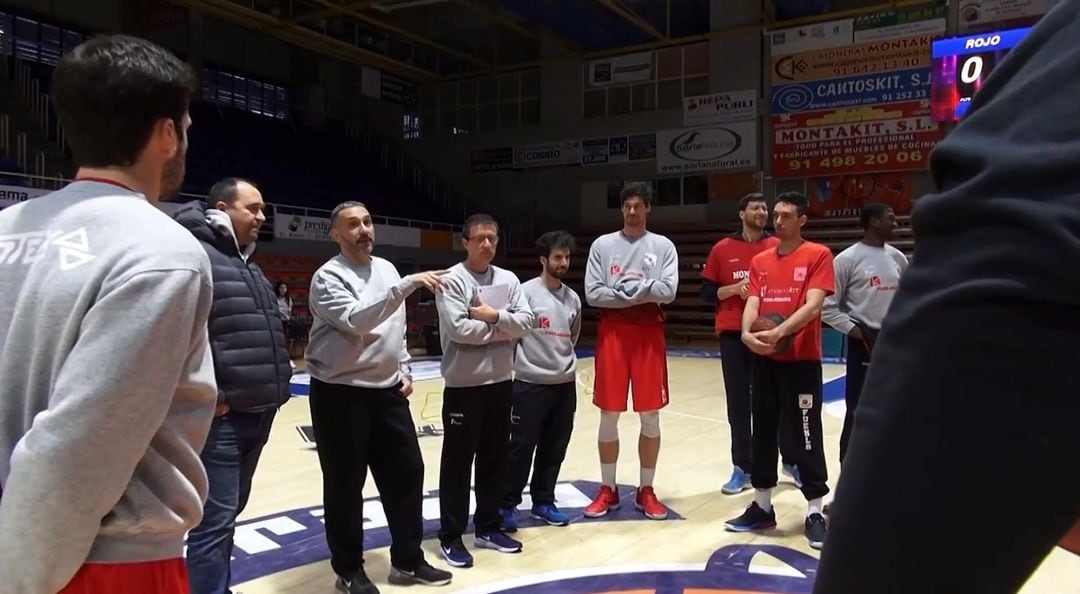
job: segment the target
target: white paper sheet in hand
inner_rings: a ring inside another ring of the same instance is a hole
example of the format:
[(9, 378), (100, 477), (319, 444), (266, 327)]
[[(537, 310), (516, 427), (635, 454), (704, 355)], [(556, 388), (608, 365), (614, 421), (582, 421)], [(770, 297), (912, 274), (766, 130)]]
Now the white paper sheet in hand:
[(509, 286), (505, 284), (497, 285), (479, 286), (478, 295), (481, 302), (497, 310), (506, 310), (509, 306)]

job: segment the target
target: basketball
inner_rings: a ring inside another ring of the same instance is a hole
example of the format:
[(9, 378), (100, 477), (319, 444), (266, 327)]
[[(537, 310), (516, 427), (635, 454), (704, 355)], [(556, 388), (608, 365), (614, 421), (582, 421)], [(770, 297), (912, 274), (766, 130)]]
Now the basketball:
[[(757, 317), (750, 328), (750, 332), (755, 332), (771, 330), (780, 325), (785, 320), (785, 316), (775, 313)], [(792, 347), (794, 336), (788, 335), (779, 340), (774, 349), (774, 354), (779, 354), (784, 352)]]

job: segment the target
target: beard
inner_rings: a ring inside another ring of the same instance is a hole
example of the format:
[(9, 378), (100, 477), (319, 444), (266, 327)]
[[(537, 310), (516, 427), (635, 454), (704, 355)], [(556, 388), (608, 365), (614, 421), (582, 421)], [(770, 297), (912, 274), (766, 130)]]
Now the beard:
[(167, 199), (177, 193), (182, 185), (185, 176), (186, 168), (185, 160), (186, 154), (186, 146), (185, 149), (177, 152), (175, 156), (166, 161), (163, 166), (161, 180), (161, 191), (158, 199), (161, 200)]
[(552, 277), (561, 280), (564, 278), (568, 271), (568, 269), (560, 269), (553, 267), (547, 267), (546, 270), (547, 274)]

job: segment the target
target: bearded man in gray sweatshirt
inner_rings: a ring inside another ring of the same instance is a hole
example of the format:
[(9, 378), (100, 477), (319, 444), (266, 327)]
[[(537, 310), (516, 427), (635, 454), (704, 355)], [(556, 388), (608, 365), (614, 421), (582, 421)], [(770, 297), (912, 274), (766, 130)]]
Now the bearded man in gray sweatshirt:
[(445, 431), (440, 467), (441, 553), (448, 564), (457, 567), (472, 567), (473, 558), (461, 540), (468, 518), (470, 476), (475, 458), (475, 478), (476, 505), (474, 520), (476, 546), (508, 553), (520, 552), (523, 545), (502, 532), (499, 504), (506, 461), (509, 453), (513, 370), (515, 341), (533, 328), (534, 317), (515, 274), (491, 264), (498, 242), (498, 225), (489, 215), (478, 214), (468, 217), (463, 226), (463, 243), (468, 255), (466, 261), (451, 268), (441, 292), (436, 295), (443, 355), (441, 369), (445, 384), (442, 416)]
[(420, 547), (423, 534), (423, 463), (408, 399), (413, 390), (406, 335), (404, 299), (422, 287), (437, 292), (444, 282), (446, 271), (422, 272), (401, 278), (393, 264), (372, 254), (376, 234), (371, 216), (364, 204), (350, 201), (338, 205), (331, 214), (331, 236), (342, 252), (322, 266), (313, 277), (308, 302), (314, 318), (307, 355), (311, 384), (309, 403), (322, 473), (326, 535), (338, 591), (348, 594), (378, 594), (363, 568), (363, 491), (368, 466), (378, 487), (392, 539), (390, 584), (447, 585), (451, 580), (451, 573), (434, 568), (425, 561)]
[(208, 480), (199, 458), (213, 415), (217, 392), (206, 330), (212, 295), (210, 263), (198, 241), (154, 205), (182, 186), (190, 100), (197, 88), (191, 69), (165, 50), (141, 39), (111, 35), (86, 41), (62, 59), (53, 74), (52, 98), (78, 168), (76, 181), (61, 190), (6, 209), (0, 214), (0, 291), (9, 298), (0, 302), (0, 590), (7, 594), (98, 593), (183, 594), (189, 587), (182, 551), (185, 533), (200, 521)]

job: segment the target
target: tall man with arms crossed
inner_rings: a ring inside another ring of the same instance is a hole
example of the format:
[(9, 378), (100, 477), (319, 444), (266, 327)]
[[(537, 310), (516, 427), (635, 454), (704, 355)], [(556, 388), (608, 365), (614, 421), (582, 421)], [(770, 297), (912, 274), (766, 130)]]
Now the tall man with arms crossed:
[(566, 526), (570, 518), (555, 506), (555, 486), (572, 432), (577, 401), (576, 382), (577, 359), (574, 349), (581, 331), (581, 303), (579, 295), (561, 281), (569, 269), (570, 257), (575, 245), (573, 236), (563, 230), (544, 233), (535, 244), (543, 270), (541, 276), (524, 283), (521, 288), (536, 319), (535, 328), (518, 341), (516, 350), (514, 391), (511, 424), (511, 450), (501, 512), (504, 530), (517, 530), (516, 508), (522, 501), (522, 493), (532, 468), (531, 496), (533, 516), (551, 525)]
[[(722, 239), (712, 248), (702, 274), (703, 282), (700, 295), (705, 302), (715, 306), (715, 326), (721, 346), (721, 360), (728, 417), (731, 433), (731, 450), (734, 469), (730, 479), (722, 488), (724, 494), (736, 494), (750, 487), (752, 462), (752, 424), (750, 379), (752, 354), (742, 340), (741, 327), (743, 308), (749, 293), (749, 268), (751, 259), (758, 254), (779, 244), (779, 240), (764, 230), (768, 220), (768, 206), (764, 196), (758, 192), (742, 197), (739, 204), (740, 231)], [(791, 454), (797, 444), (794, 437), (781, 432), (779, 438), (784, 472), (795, 478), (798, 473)]]
[(654, 193), (648, 183), (628, 183), (621, 191), (623, 230), (596, 238), (590, 249), (585, 281), (586, 301), (594, 307), (601, 308), (595, 364), (594, 403), (601, 411), (598, 444), (601, 466), (602, 484), (593, 501), (583, 512), (587, 517), (600, 517), (620, 507), (616, 481), (616, 466), (619, 453), (618, 419), (627, 408), (628, 389), (633, 385), (634, 410), (639, 413), (641, 425), (639, 441), (640, 481), (634, 505), (652, 519), (666, 519), (667, 511), (655, 495), (653, 482), (660, 446), (659, 412), (669, 401), (663, 312), (660, 306), (675, 300), (678, 284), (678, 256), (674, 245), (667, 237), (646, 231), (646, 222)]
[[(776, 518), (771, 501), (771, 491), (776, 485), (777, 432), (800, 436), (796, 462), (803, 483), (801, 489), (809, 504), (804, 528), (810, 547), (822, 548), (827, 528), (822, 513), (822, 499), (828, 492), (821, 417), (822, 376), (821, 311), (825, 297), (834, 291), (833, 257), (828, 247), (803, 240), (800, 229), (806, 224), (807, 198), (798, 192), (778, 195), (774, 211), (774, 227), (781, 244), (756, 256), (751, 260), (749, 294), (742, 319), (743, 339), (753, 354), (753, 416), (754, 420), (752, 484), (756, 490), (754, 501), (742, 515), (725, 523), (727, 530), (740, 532), (776, 527)], [(785, 319), (771, 330), (752, 332), (751, 328), (758, 317), (776, 314)], [(790, 349), (780, 350), (780, 339), (792, 336)]]
[(502, 532), (499, 502), (503, 495), (505, 467), (510, 445), (514, 343), (532, 328), (534, 319), (516, 274), (491, 264), (498, 242), (498, 225), (489, 215), (477, 214), (465, 220), (462, 236), (468, 259), (451, 268), (442, 291), (436, 296), (443, 356), (441, 369), (445, 384), (443, 410), (444, 437), (440, 468), (441, 554), (450, 566), (471, 567), (474, 559), (461, 541), (468, 518), (470, 477), (475, 458), (475, 507), (474, 521), (476, 546), (507, 553), (521, 552), (522, 544)]
[(885, 242), (891, 240), (897, 225), (894, 212), (887, 204), (873, 203), (864, 206), (861, 213), (861, 224), (865, 233), (862, 239), (837, 255), (834, 262), (836, 293), (825, 300), (822, 316), (823, 321), (836, 330), (846, 335), (847, 349), (845, 388), (846, 411), (839, 446), (840, 461), (844, 460), (858, 402), (870, 361), (871, 350), (908, 262), (903, 253)]
[[(830, 519), (829, 543), (824, 549), (814, 591), (821, 594), (920, 592), (992, 593), (1017, 592), (1080, 514), (1080, 366), (1076, 357), (1080, 346), (1080, 210), (1080, 124), (1075, 97), (1080, 96), (1080, 0), (1060, 0), (996, 68), (974, 98), (963, 121), (935, 148), (929, 163), (937, 191), (916, 201), (912, 218), (918, 254), (905, 274), (875, 346)], [(1037, 482), (1037, 488), (1024, 488), (1011, 482), (959, 499), (975, 485), (1016, 468)], [(879, 576), (889, 574), (886, 588)]]
[(420, 549), (423, 535), (423, 462), (407, 397), (413, 393), (406, 339), (404, 299), (422, 287), (437, 292), (446, 273), (422, 272), (401, 278), (393, 264), (372, 254), (376, 232), (368, 209), (360, 202), (343, 202), (331, 214), (331, 236), (342, 252), (322, 266), (313, 277), (308, 301), (314, 318), (307, 353), (308, 369), (311, 376), (310, 408), (323, 480), (326, 537), (331, 554), (331, 566), (337, 576), (336, 590), (350, 594), (378, 594), (363, 568), (363, 491), (368, 465), (379, 491), (392, 538), (390, 584), (446, 585), (452, 575), (427, 564)]
[(144, 40), (115, 35), (89, 40), (64, 57), (53, 73), (52, 98), (78, 168), (75, 181), (62, 190), (12, 207), (0, 212), (0, 293), (8, 297), (0, 302), (0, 589), (6, 594), (180, 594), (188, 592), (188, 578), (182, 554), (185, 533), (200, 522), (208, 479), (199, 458), (213, 415), (217, 392), (206, 330), (213, 292), (208, 256), (192, 235), (153, 205), (182, 186), (190, 99), (198, 87), (190, 69), (168, 52)]

